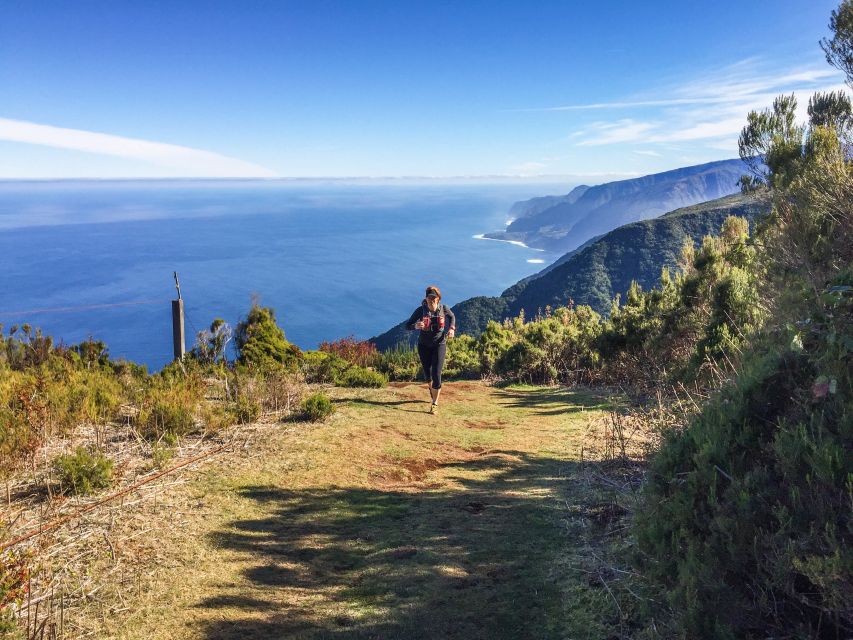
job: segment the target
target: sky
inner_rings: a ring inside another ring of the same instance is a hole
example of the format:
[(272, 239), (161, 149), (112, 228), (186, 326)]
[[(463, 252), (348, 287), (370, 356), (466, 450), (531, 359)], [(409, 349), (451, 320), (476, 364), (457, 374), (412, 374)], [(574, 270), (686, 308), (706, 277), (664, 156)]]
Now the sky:
[(176, 0), (3, 0), (0, 4), (0, 178), (209, 177), (385, 177), (560, 176), (591, 183), (737, 156), (737, 137), (750, 110), (766, 108), (779, 93), (796, 93), (803, 113), (813, 91), (844, 89), (843, 76), (827, 64), (817, 41), (829, 35), (828, 22), (837, 0), (614, 1), (565, 1), (245, 0), (234, 2)]

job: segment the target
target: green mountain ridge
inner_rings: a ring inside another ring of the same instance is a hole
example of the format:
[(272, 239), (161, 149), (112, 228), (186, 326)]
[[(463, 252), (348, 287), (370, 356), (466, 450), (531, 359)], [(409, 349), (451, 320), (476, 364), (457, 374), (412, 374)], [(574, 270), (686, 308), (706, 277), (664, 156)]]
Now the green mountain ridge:
[[(460, 332), (476, 336), (482, 333), (490, 320), (500, 320), (518, 315), (523, 309), (528, 318), (549, 306), (553, 307), (566, 305), (570, 299), (576, 304), (588, 304), (601, 313), (608, 313), (613, 298), (617, 293), (624, 295), (633, 280), (646, 289), (659, 283), (662, 268), (675, 266), (685, 239), (698, 243), (704, 236), (717, 234), (727, 216), (742, 216), (752, 223), (770, 211), (769, 198), (763, 194), (741, 195), (737, 194), (674, 210), (660, 217), (624, 225), (591, 241), (577, 250), (570, 252), (542, 271), (515, 284), (496, 297), (480, 296), (465, 300), (452, 307)], [(400, 343), (412, 343), (416, 337), (401, 324), (370, 340), (381, 350), (389, 349)]]

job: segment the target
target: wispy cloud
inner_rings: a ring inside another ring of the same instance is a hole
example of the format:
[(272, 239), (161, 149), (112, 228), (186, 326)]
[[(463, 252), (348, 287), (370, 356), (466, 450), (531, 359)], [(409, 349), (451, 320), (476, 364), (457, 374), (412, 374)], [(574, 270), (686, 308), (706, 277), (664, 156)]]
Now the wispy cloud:
[(661, 157), (661, 154), (655, 151), (651, 150), (634, 150), (633, 153), (639, 155), (647, 156), (652, 157)]
[[(750, 110), (760, 110), (770, 106), (777, 95), (793, 93), (798, 98), (800, 119), (805, 119), (808, 98), (816, 91), (845, 90), (840, 74), (831, 68), (768, 69), (759, 59), (748, 59), (679, 84), (650, 88), (648, 95), (617, 101), (549, 107), (537, 111), (593, 112), (598, 111), (624, 111), (618, 119), (600, 120), (585, 124), (567, 136), (576, 147), (591, 147), (620, 144), (652, 145), (657, 144), (674, 144), (699, 141), (708, 148), (736, 150), (736, 141)], [(653, 155), (646, 150), (634, 152), (642, 155)]]
[(577, 142), (577, 146), (596, 146), (621, 143), (636, 142), (647, 138), (649, 134), (657, 128), (657, 124), (650, 122), (638, 122), (631, 119), (622, 119), (615, 122), (595, 122), (584, 133), (585, 139)]
[(668, 93), (671, 97), (615, 101), (521, 109), (516, 111), (579, 111), (633, 109), (648, 107), (671, 107), (736, 103), (748, 98), (763, 97), (787, 90), (793, 86), (809, 86), (826, 82), (829, 78), (839, 78), (839, 72), (831, 69), (808, 69), (786, 72), (779, 75), (756, 75), (756, 61), (752, 59), (733, 65), (722, 71), (702, 79), (677, 86), (657, 89), (654, 93)]
[(209, 151), (176, 145), (120, 136), (9, 119), (0, 118), (0, 140), (94, 153), (143, 161), (177, 170), (187, 177), (276, 177), (275, 172), (255, 164)]

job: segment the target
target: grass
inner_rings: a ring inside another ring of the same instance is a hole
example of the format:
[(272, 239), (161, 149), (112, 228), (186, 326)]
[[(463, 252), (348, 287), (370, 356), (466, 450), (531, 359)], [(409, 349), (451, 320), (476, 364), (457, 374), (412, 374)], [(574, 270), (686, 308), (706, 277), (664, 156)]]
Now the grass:
[(97, 636), (133, 639), (370, 638), (602, 638), (602, 621), (613, 608), (605, 591), (576, 568), (583, 544), (570, 525), (570, 507), (589, 502), (588, 488), (579, 483), (579, 451), (591, 421), (601, 417), (611, 401), (593, 393), (531, 387), (491, 388), (476, 382), (446, 384), (439, 416), (428, 416), (428, 394), (423, 384), (396, 384), (384, 389), (335, 389), (331, 392), (338, 412), (323, 424), (281, 426), (252, 457), (223, 468), (208, 470), (190, 489), (189, 503), (204, 504), (204, 516), (193, 519), (180, 542), (161, 532), (161, 553), (174, 559), (172, 565), (159, 569), (131, 601), (130, 614), (104, 617)]

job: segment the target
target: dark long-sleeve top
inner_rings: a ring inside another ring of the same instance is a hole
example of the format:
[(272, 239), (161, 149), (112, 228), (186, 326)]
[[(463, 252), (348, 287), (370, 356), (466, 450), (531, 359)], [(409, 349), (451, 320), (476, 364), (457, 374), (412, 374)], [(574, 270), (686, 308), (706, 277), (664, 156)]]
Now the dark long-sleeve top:
[[(447, 337), (447, 332), (451, 329), (456, 329), (455, 315), (447, 305), (440, 304), (435, 312), (430, 312), (425, 302), (412, 313), (405, 326), (409, 330), (414, 330), (416, 322), (426, 317), (430, 317), (430, 328), (426, 330), (419, 330), (418, 344), (428, 346), (432, 346), (440, 344), (446, 341)], [(443, 330), (433, 330), (440, 315), (444, 315), (445, 321)]]

